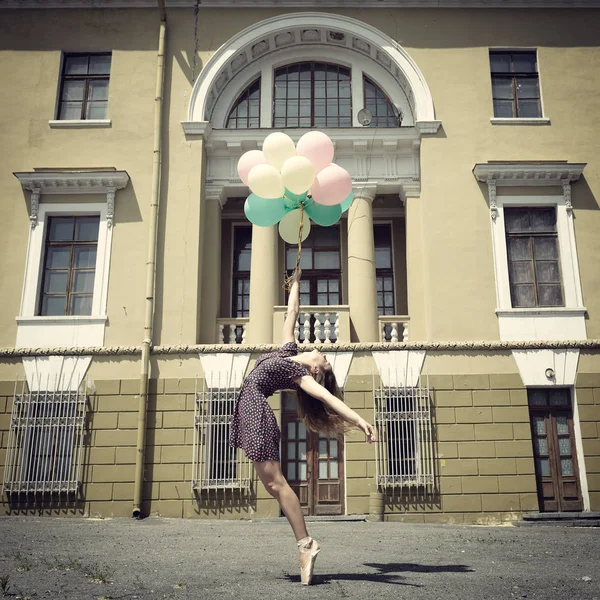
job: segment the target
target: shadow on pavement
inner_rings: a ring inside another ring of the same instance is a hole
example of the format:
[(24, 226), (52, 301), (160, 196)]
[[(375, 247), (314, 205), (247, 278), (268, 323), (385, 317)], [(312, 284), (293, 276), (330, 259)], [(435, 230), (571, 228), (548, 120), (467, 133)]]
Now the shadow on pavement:
[[(333, 581), (364, 581), (413, 587), (424, 587), (418, 584), (407, 583), (404, 577), (396, 573), (410, 572), (417, 573), (444, 573), (448, 572), (459, 573), (466, 573), (475, 571), (471, 567), (464, 565), (424, 565), (413, 563), (364, 563), (364, 566), (377, 570), (373, 573), (353, 573), (315, 574), (313, 578), (312, 585), (317, 585), (328, 584)], [(292, 582), (299, 582), (301, 576), (286, 574), (285, 578)]]

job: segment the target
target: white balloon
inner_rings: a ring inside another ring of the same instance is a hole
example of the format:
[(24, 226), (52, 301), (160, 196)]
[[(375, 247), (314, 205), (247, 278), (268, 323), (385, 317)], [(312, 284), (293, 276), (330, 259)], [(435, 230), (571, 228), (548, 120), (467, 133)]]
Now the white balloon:
[(248, 175), (248, 185), (253, 193), (262, 198), (271, 199), (279, 198), (283, 196), (285, 190), (280, 173), (273, 165), (261, 164), (252, 168)]
[(263, 143), (263, 153), (270, 164), (280, 171), (286, 160), (297, 154), (293, 140), (287, 135), (281, 132), (274, 132), (266, 137)]
[[(299, 208), (286, 214), (281, 220), (279, 224), (279, 234), (284, 241), (290, 244), (297, 245), (298, 243), (300, 221), (302, 212)], [(305, 213), (304, 215), (302, 237), (302, 241), (305, 241), (310, 232), (310, 219)]]
[(308, 191), (313, 182), (315, 175), (315, 167), (309, 159), (301, 156), (293, 156), (284, 163), (281, 169), (281, 175), (284, 186), (294, 194), (301, 194)]

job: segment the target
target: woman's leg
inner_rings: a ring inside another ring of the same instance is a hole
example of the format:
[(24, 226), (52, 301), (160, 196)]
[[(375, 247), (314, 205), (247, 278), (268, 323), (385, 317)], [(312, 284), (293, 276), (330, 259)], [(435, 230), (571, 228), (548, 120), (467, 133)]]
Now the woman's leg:
[(280, 463), (276, 461), (265, 461), (263, 462), (254, 462), (255, 469), (261, 481), (270, 495), (277, 499), (292, 528), (297, 541), (305, 538), (308, 536), (298, 497), (289, 485), (282, 473)]

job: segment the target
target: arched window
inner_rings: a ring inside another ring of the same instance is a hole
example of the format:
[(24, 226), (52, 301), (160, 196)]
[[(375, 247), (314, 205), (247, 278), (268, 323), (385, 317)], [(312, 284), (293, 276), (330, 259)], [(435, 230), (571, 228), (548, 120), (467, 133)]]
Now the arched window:
[(284, 66), (275, 70), (273, 106), (273, 128), (313, 127), (352, 127), (351, 73), (349, 69), (338, 65), (318, 62), (303, 62)]
[(228, 116), (226, 127), (233, 129), (239, 129), (260, 128), (260, 90), (261, 78), (259, 77), (244, 90), (239, 96), (233, 106)]
[(401, 116), (396, 109), (387, 96), (375, 83), (365, 76), (364, 79), (364, 102), (365, 106), (372, 114), (372, 119), (369, 127), (398, 127), (401, 123)]

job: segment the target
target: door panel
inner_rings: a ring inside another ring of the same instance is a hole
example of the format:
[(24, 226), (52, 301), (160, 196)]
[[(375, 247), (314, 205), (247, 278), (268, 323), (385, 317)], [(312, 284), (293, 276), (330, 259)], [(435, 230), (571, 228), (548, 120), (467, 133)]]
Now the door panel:
[(282, 470), (288, 482), (299, 498), (303, 514), (308, 515), (343, 515), (344, 490), (343, 485), (344, 480), (343, 465), (343, 442), (336, 439), (330, 439), (306, 430), (304, 424), (299, 421), (296, 410), (296, 395), (292, 392), (283, 392), (282, 397), (283, 404), (282, 417)]
[(572, 412), (569, 389), (530, 389), (528, 393), (532, 436), (540, 510), (545, 512), (578, 511), (582, 510), (582, 503), (574, 440)]

